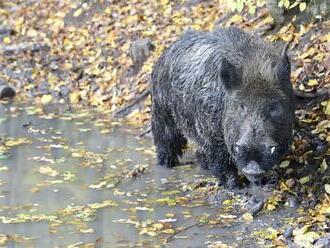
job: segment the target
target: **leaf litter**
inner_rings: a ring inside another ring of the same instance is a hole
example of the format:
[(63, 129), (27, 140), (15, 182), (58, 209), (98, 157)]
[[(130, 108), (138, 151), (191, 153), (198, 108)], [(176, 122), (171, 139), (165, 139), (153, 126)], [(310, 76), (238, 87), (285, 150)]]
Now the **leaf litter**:
[[(1, 78), (16, 86), (19, 92), (17, 98), (34, 105), (24, 109), (28, 116), (52, 122), (56, 120), (76, 122), (77, 129), (73, 131), (87, 135), (96, 128), (101, 135), (110, 135), (115, 128), (124, 124), (108, 119), (109, 115), (149, 87), (151, 67), (167, 45), (187, 27), (203, 30), (209, 30), (215, 27), (215, 22), (227, 9), (223, 1), (211, 1), (188, 8), (177, 6), (175, 1), (121, 1), (117, 2), (95, 1), (102, 10), (88, 14), (94, 5), (77, 1), (51, 1), (23, 5), (18, 1), (4, 2), (1, 11), (1, 24), (13, 28), (15, 35), (4, 37), (2, 42), (7, 46), (30, 42), (45, 45), (45, 49), (1, 56), (0, 63), (6, 65), (6, 70), (1, 72)], [(36, 164), (33, 184), (28, 190), (37, 195), (50, 188), (56, 192), (72, 184), (81, 183), (80, 189), (98, 192), (112, 192), (117, 201), (110, 199), (94, 203), (69, 204), (52, 212), (38, 213), (37, 205), (24, 213), (21, 208), (17, 208), (17, 215), (6, 214), (9, 206), (0, 205), (1, 223), (49, 222), (51, 232), (57, 233), (58, 225), (67, 224), (74, 225), (80, 233), (93, 233), (94, 229), (85, 223), (93, 222), (101, 209), (126, 204), (122, 210), (133, 214), (155, 212), (160, 206), (167, 209), (162, 219), (142, 218), (133, 215), (112, 221), (133, 225), (140, 236), (151, 236), (164, 243), (170, 234), (174, 237), (187, 237), (185, 233), (175, 234), (188, 227), (203, 224), (216, 227), (221, 221), (255, 223), (255, 217), (241, 210), (246, 196), (226, 195), (227, 199), (220, 199), (220, 206), (215, 210), (218, 215), (196, 215), (193, 210), (203, 207), (206, 214), (212, 206), (206, 199), (222, 190), (214, 183), (215, 178), (203, 175), (185, 180), (161, 177), (161, 185), (156, 185), (153, 177), (149, 178), (155, 170), (153, 164), (155, 152), (150, 146), (132, 149), (148, 159), (138, 164), (127, 158), (111, 160), (111, 165), (107, 162), (111, 157), (126, 152), (127, 148), (110, 148), (106, 151), (92, 151), (86, 148), (83, 140), (72, 145), (63, 130), (49, 127), (44, 129), (32, 124), (27, 125), (28, 137), (10, 137), (7, 133), (2, 137), (0, 145), (0, 175), (15, 172), (8, 163), (17, 150), (37, 146), (42, 153), (30, 154), (27, 160)], [(289, 200), (294, 196), (301, 203), (297, 210), (300, 217), (294, 221), (289, 219), (279, 227), (261, 228), (257, 226), (253, 236), (260, 244), (275, 245), (288, 245), (287, 240), (283, 238), (284, 226), (290, 224), (293, 228), (293, 237), (291, 241), (299, 245), (310, 247), (330, 230), (325, 225), (330, 213), (329, 186), (329, 118), (330, 100), (325, 100), (310, 110), (297, 110), (298, 128), (303, 131), (295, 133), (291, 152), (283, 161), (277, 170), (281, 179), (272, 191), (260, 215), (273, 213), (289, 206)], [(265, 36), (270, 41), (291, 41), (292, 58), (295, 66), (292, 72), (292, 80), (295, 87), (305, 92), (314, 92), (322, 88), (329, 89), (330, 36), (322, 31), (329, 21), (296, 26), (290, 23), (282, 27), (278, 32)], [(138, 37), (151, 39), (156, 47), (137, 74), (125, 76), (133, 66), (129, 51), (130, 43)], [(245, 13), (233, 15), (223, 26), (236, 25), (248, 30), (265, 26), (273, 22), (262, 6), (255, 14), (261, 18), (255, 23), (249, 23), (250, 16)], [(142, 107), (128, 115), (129, 123), (137, 125), (148, 122), (150, 113), (150, 98), (146, 98)], [(111, 173), (102, 174), (92, 181), (82, 182), (81, 170), (100, 171), (108, 167)], [(0, 125), (4, 125), (11, 118), (20, 117), (20, 106), (9, 106), (6, 118), (1, 118)], [(5, 245), (9, 242), (25, 242), (15, 234), (0, 234), (0, 242)], [(220, 237), (221, 241), (210, 238), (206, 243), (210, 247), (226, 247), (226, 239)], [(121, 185), (145, 182), (144, 190), (124, 190)], [(174, 172), (182, 176), (196, 170), (192, 165)], [(93, 247), (94, 243), (74, 242), (71, 247)], [(183, 220), (195, 221), (195, 223), (182, 227)], [(0, 187), (5, 187), (9, 183), (1, 178)], [(170, 213), (179, 207), (181, 213)], [(47, 135), (46, 139), (41, 139), (36, 135)], [(1, 191), (1, 197), (7, 198), (5, 191)], [(97, 111), (91, 115), (91, 106)], [(75, 113), (69, 112), (72, 108), (76, 109)], [(307, 36), (308, 42), (303, 42)], [(69, 164), (73, 167), (65, 168)]]

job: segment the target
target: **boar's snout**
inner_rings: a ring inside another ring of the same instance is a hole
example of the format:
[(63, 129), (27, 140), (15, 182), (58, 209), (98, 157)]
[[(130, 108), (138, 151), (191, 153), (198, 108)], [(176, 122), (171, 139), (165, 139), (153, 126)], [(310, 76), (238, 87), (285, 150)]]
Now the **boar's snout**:
[(247, 178), (250, 182), (257, 182), (261, 180), (265, 175), (266, 171), (261, 168), (259, 164), (255, 161), (250, 161), (247, 165), (247, 166), (242, 169), (242, 171)]
[(275, 143), (264, 145), (258, 145), (256, 144), (250, 145), (238, 143), (234, 146), (235, 152), (235, 156), (239, 167), (243, 169), (245, 166), (251, 162), (257, 163), (258, 167), (263, 170), (268, 170), (272, 168), (278, 161), (281, 156), (281, 150), (279, 146)]

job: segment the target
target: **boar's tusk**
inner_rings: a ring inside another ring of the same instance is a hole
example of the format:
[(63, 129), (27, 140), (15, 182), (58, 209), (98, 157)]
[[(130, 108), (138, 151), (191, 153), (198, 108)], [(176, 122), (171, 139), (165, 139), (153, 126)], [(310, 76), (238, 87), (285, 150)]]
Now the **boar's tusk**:
[(271, 146), (271, 155), (274, 153), (275, 149), (274, 145), (272, 148)]

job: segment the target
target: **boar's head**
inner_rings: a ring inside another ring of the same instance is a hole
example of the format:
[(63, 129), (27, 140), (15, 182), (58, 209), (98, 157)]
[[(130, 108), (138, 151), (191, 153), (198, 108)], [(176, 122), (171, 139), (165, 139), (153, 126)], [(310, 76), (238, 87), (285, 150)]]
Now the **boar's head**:
[(223, 124), (225, 140), (227, 146), (239, 170), (243, 172), (251, 182), (248, 174), (258, 177), (271, 168), (280, 161), (281, 157), (287, 153), (292, 141), (292, 131), (294, 120), (294, 111), (293, 90), (290, 81), (290, 62), (286, 54), (286, 48), (281, 56), (264, 59), (260, 58), (260, 62), (243, 65), (239, 68), (237, 65), (233, 65), (226, 60), (222, 60), (221, 73), (221, 80), (227, 93), (228, 97), (225, 103), (225, 111)]

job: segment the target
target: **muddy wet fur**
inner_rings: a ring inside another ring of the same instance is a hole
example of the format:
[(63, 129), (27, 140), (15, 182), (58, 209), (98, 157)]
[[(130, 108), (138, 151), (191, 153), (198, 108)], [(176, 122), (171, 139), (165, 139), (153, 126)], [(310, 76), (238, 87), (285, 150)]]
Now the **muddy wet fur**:
[[(292, 139), (292, 128), (294, 120), (294, 99), (292, 87), (290, 80), (290, 63), (285, 51), (278, 51), (258, 37), (252, 36), (236, 28), (220, 29), (210, 32), (187, 31), (170, 47), (164, 52), (155, 65), (152, 74), (152, 131), (157, 154), (157, 163), (162, 166), (172, 167), (178, 164), (178, 157), (182, 156), (187, 144), (188, 137), (197, 143), (197, 158), (202, 167), (209, 170), (230, 188), (238, 185), (237, 172), (242, 169), (244, 162), (235, 150), (237, 143), (244, 141), (251, 151), (255, 144), (260, 144), (259, 150), (268, 152), (272, 144), (276, 143), (276, 154), (256, 154), (261, 164), (269, 169), (287, 152)], [(283, 107), (281, 115), (275, 120), (260, 114), (264, 108), (271, 106), (274, 101), (280, 102)], [(247, 117), (247, 111), (241, 103), (245, 103), (252, 110)], [(246, 131), (251, 127), (256, 132), (254, 137)]]

